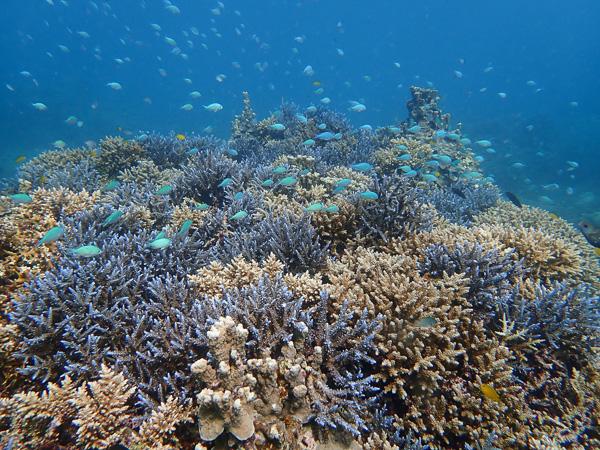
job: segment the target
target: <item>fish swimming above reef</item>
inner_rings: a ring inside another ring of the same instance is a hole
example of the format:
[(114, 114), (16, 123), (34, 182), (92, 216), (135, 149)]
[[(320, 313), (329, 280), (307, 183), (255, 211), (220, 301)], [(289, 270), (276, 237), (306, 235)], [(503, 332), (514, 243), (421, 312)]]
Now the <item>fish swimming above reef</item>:
[(39, 247), (40, 245), (52, 242), (58, 239), (64, 235), (65, 228), (58, 226), (52, 228), (39, 240), (35, 243), (35, 247)]
[(584, 221), (578, 223), (578, 227), (588, 242), (596, 248), (600, 248), (600, 228), (589, 223)]
[(9, 195), (9, 197), (13, 202), (18, 203), (31, 203), (33, 200), (29, 195), (25, 194), (15, 194), (13, 195)]
[(70, 249), (69, 252), (77, 256), (88, 258), (93, 257), (99, 255), (102, 251), (100, 248), (94, 245), (85, 245), (74, 249)]
[(517, 199), (516, 195), (510, 192), (506, 192), (506, 195), (509, 200), (517, 207), (522, 209), (522, 204), (518, 198)]

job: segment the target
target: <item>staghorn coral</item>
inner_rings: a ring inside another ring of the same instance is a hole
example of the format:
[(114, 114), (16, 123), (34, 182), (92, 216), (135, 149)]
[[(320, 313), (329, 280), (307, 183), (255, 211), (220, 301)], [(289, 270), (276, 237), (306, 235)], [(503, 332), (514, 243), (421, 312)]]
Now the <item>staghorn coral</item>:
[(169, 137), (156, 133), (145, 133), (148, 138), (137, 142), (143, 147), (145, 158), (150, 160), (162, 170), (177, 167), (184, 164), (190, 158), (190, 154), (186, 153), (195, 148), (202, 152), (215, 150), (219, 141), (214, 136), (200, 136), (193, 134), (186, 136), (183, 141), (176, 137), (175, 133), (171, 133)]
[(125, 168), (119, 172), (117, 178), (120, 182), (125, 183), (146, 184), (144, 183), (150, 182), (159, 187), (172, 184), (177, 177), (181, 175), (180, 171), (172, 169), (162, 170), (151, 160), (140, 160), (136, 166)]
[(276, 255), (278, 259), (285, 263), (286, 269), (293, 272), (302, 272), (324, 267), (327, 259), (327, 245), (322, 246), (316, 233), (316, 229), (312, 227), (310, 216), (305, 214), (297, 218), (289, 211), (278, 216), (270, 214), (264, 219), (258, 222), (250, 229), (240, 229), (231, 234), (225, 235), (223, 243), (214, 253), (214, 257), (218, 260), (226, 263), (241, 254), (248, 260), (262, 261), (272, 253)]
[(80, 448), (101, 449), (112, 448), (117, 444), (127, 445), (131, 448), (149, 447), (160, 449), (174, 449), (179, 441), (175, 435), (176, 427), (187, 422), (191, 422), (192, 412), (188, 405), (181, 405), (171, 397), (152, 411), (145, 417), (138, 417), (128, 401), (137, 391), (122, 375), (105, 366), (101, 366), (98, 380), (84, 383), (80, 386), (67, 376), (59, 383), (48, 383), (47, 389), (40, 394), (32, 391), (26, 394), (17, 394), (10, 398), (0, 398), (0, 421), (10, 420), (10, 428), (1, 433), (0, 442), (6, 445), (21, 448), (33, 448), (70, 443)]
[(500, 194), (497, 188), (493, 185), (470, 182), (461, 181), (450, 184), (447, 188), (440, 187), (432, 183), (430, 185), (431, 189), (422, 189), (421, 202), (433, 205), (437, 213), (453, 223), (461, 225), (470, 225), (474, 217), (497, 204), (500, 198)]
[(367, 188), (378, 195), (378, 199), (374, 201), (366, 201), (357, 196), (353, 197), (353, 203), (357, 204), (358, 214), (359, 240), (363, 245), (368, 242), (381, 243), (387, 243), (391, 238), (431, 229), (432, 225), (433, 213), (427, 205), (420, 204), (417, 200), (418, 196), (416, 188), (410, 187), (406, 180), (389, 177), (385, 177), (380, 181), (374, 178), (372, 184)]
[(319, 275), (311, 276), (307, 273), (294, 275), (289, 273), (284, 275), (285, 265), (272, 253), (260, 264), (255, 261), (247, 262), (240, 254), (225, 266), (218, 262), (214, 261), (208, 266), (201, 269), (194, 275), (189, 275), (189, 279), (198, 293), (212, 297), (221, 297), (223, 289), (228, 290), (246, 287), (257, 283), (260, 278), (266, 275), (273, 281), (278, 276), (282, 276), (285, 283), (295, 294), (303, 297), (306, 303), (316, 303), (320, 296), (323, 286)]
[(98, 181), (98, 175), (93, 160), (94, 150), (86, 148), (80, 148), (52, 150), (44, 152), (22, 165), (17, 172), (17, 176), (22, 193), (39, 187), (54, 188), (64, 187), (74, 190), (79, 190), (85, 187), (89, 190), (93, 190)]
[(497, 300), (502, 297), (512, 284), (523, 271), (521, 267), (522, 261), (513, 261), (512, 252), (504, 253), (496, 249), (487, 250), (481, 245), (476, 243), (463, 245), (459, 242), (441, 244), (433, 244), (420, 250), (424, 261), (417, 264), (421, 275), (426, 276), (440, 278), (460, 273), (468, 279), (469, 292), (465, 296), (477, 311), (494, 312)]
[(136, 141), (132, 140), (126, 141), (119, 137), (114, 137), (110, 136), (100, 141), (99, 146), (99, 152), (92, 154), (91, 159), (98, 169), (99, 172), (110, 179), (117, 177), (119, 172), (134, 166), (145, 157), (145, 149)]
[(600, 345), (600, 298), (589, 294), (593, 291), (589, 286), (581, 285), (573, 287), (564, 282), (554, 284), (549, 288), (538, 284), (535, 288), (535, 295), (533, 299), (525, 295), (518, 293), (507, 298), (501, 305), (500, 310), (507, 321), (512, 323), (512, 332), (523, 340), (531, 340), (542, 339), (558, 352), (579, 352), (593, 354)]
[(38, 247), (34, 246), (35, 242), (43, 237), (48, 229), (57, 226), (68, 218), (97, 204), (100, 197), (97, 193), (89, 194), (86, 190), (76, 193), (68, 189), (52, 189), (38, 188), (31, 193), (32, 203), (19, 204), (5, 211), (3, 215), (2, 233), (0, 233), (0, 269), (3, 279), (20, 286), (34, 276), (49, 268), (56, 253), (55, 243)]
[(231, 139), (233, 140), (244, 137), (251, 132), (256, 114), (252, 110), (249, 97), (248, 92), (243, 92), (244, 102), (244, 109), (241, 115), (237, 115), (232, 123), (232, 132)]

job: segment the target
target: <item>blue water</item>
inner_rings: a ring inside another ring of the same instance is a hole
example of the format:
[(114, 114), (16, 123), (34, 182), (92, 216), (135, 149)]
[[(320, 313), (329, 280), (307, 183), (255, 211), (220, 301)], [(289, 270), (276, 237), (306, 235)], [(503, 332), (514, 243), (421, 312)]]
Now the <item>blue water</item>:
[[(0, 112), (0, 177), (13, 177), (19, 156), (33, 157), (62, 139), (71, 148), (110, 135), (130, 136), (144, 130), (204, 133), (208, 126), (216, 136), (227, 139), (234, 116), (243, 110), (242, 91), (249, 91), (253, 109), (260, 119), (279, 107), (282, 99), (306, 107), (328, 96), (330, 108), (346, 112), (354, 125), (386, 126), (405, 119), (410, 85), (439, 89), (442, 109), (452, 114), (454, 127), (458, 122), (472, 140), (491, 139), (496, 154), (474, 147), (486, 160), (482, 168), (494, 177), (501, 189), (515, 192), (525, 202), (546, 208), (572, 221), (586, 219), (600, 222), (598, 166), (600, 44), (600, 3), (593, 1), (441, 1), (223, 1), (176, 0), (180, 14), (169, 12), (164, 1), (69, 1), (24, 0), (3, 3), (1, 26), (2, 50)], [(364, 112), (347, 112), (352, 99), (367, 106)], [(213, 114), (200, 106), (220, 102), (224, 109)], [(176, 55), (165, 38), (174, 39), (182, 54)], [(81, 125), (64, 123), (71, 114), (81, 121)], [(45, 112), (33, 108), (35, 101), (47, 105)], [(122, 90), (110, 89), (108, 82), (120, 82)], [(551, 192), (542, 187), (553, 182), (560, 186)], [(303, 73), (308, 64), (315, 70), (311, 77)], [(195, 108), (189, 112), (180, 108), (189, 102)], [(570, 170), (567, 160), (577, 162), (579, 167)], [(189, 97), (192, 90), (202, 93), (200, 98)], [(512, 166), (518, 162), (526, 165), (519, 169)], [(313, 92), (321, 86), (323, 94)]]

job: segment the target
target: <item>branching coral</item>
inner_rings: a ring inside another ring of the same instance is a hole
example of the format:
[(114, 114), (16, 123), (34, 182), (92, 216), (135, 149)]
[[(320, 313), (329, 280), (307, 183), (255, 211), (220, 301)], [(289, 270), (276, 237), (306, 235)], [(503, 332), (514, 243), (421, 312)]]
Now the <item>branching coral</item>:
[(316, 229), (311, 226), (311, 218), (305, 214), (297, 218), (292, 214), (288, 212), (278, 216), (269, 215), (250, 229), (241, 229), (232, 234), (226, 235), (222, 247), (215, 253), (215, 257), (222, 262), (227, 262), (240, 254), (248, 260), (253, 260), (261, 261), (266, 258), (272, 253), (276, 255), (278, 259), (284, 262), (287, 269), (293, 272), (311, 270), (324, 267), (327, 257), (327, 245), (320, 245), (319, 238), (316, 234)]
[(405, 179), (395, 179), (391, 177), (385, 177), (380, 181), (375, 178), (369, 187), (370, 191), (375, 192), (378, 196), (377, 200), (373, 201), (364, 200), (360, 197), (354, 197), (359, 211), (358, 215), (360, 240), (365, 242), (386, 243), (392, 238), (422, 231), (430, 230), (432, 226), (433, 213), (427, 205), (420, 204), (417, 200), (418, 196), (417, 189), (409, 186)]
[(109, 178), (113, 178), (117, 176), (119, 172), (125, 169), (136, 165), (139, 161), (144, 159), (145, 149), (134, 140), (126, 141), (118, 137), (108, 137), (100, 141), (98, 153), (93, 154), (91, 158), (98, 168), (99, 172)]

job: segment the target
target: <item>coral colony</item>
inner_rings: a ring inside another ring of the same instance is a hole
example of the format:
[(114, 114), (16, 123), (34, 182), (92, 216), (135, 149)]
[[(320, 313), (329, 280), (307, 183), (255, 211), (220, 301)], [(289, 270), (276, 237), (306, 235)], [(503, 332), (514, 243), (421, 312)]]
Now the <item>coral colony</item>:
[(0, 437), (3, 448), (119, 448), (138, 449), (281, 448), (450, 449), (600, 448), (600, 385), (598, 354), (600, 343), (600, 269), (593, 249), (573, 227), (543, 210), (503, 201), (495, 185), (480, 172), (477, 158), (459, 129), (450, 129), (450, 116), (439, 111), (437, 91), (412, 88), (408, 121), (387, 128), (354, 130), (344, 116), (321, 107), (304, 110), (286, 102), (269, 118), (257, 122), (247, 95), (228, 142), (195, 135), (162, 136), (148, 131), (131, 141), (109, 136), (96, 147), (49, 151), (25, 164), (3, 191), (0, 241), (2, 284)]

